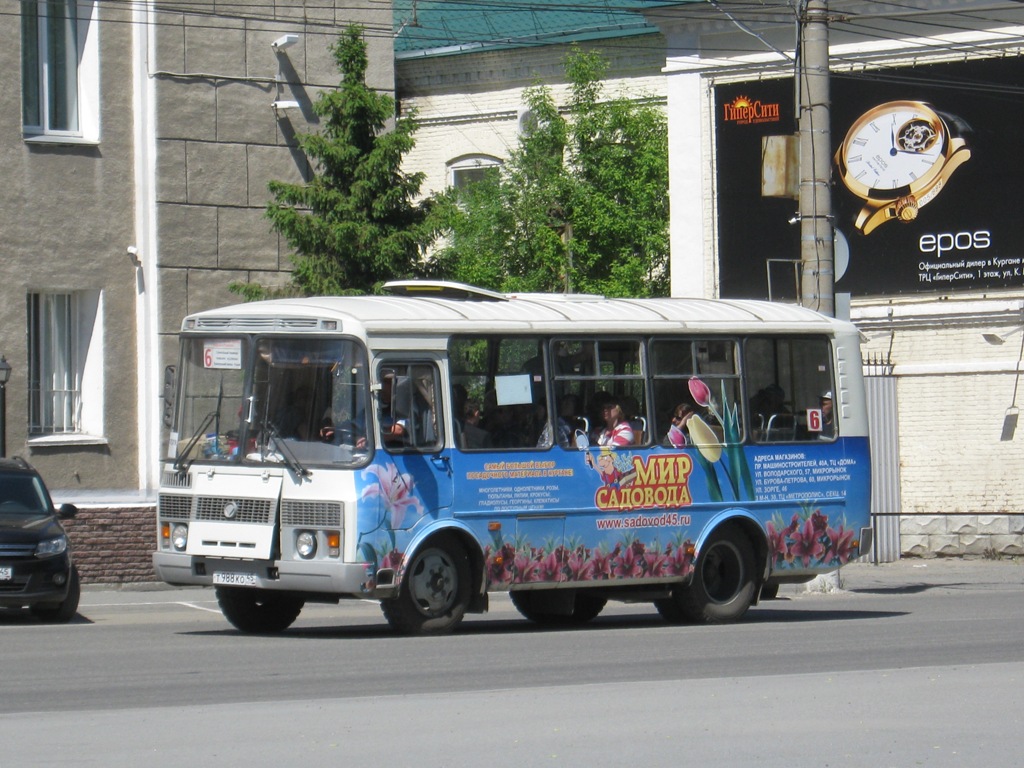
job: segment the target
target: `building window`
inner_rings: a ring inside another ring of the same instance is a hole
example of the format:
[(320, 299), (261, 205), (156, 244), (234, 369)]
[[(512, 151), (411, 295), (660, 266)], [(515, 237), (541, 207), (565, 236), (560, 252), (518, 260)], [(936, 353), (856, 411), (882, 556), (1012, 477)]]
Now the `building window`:
[(501, 160), (495, 157), (487, 155), (471, 155), (461, 157), (448, 164), (450, 185), (457, 189), (464, 189), (471, 184), (485, 179), (490, 174), (496, 173), (501, 165)]
[(88, 354), (102, 348), (97, 319), (99, 315), (99, 292), (29, 294), (28, 299), (29, 383), (29, 436), (77, 433), (101, 434), (100, 416), (102, 403), (93, 402), (87, 407), (82, 393), (95, 388), (90, 386), (100, 374), (102, 368), (99, 354)]
[(31, 138), (47, 137), (51, 140), (98, 140), (98, 56), (95, 35), (90, 33), (96, 26), (94, 17), (95, 3), (79, 3), (74, 0), (22, 0), (22, 113), (24, 134)]

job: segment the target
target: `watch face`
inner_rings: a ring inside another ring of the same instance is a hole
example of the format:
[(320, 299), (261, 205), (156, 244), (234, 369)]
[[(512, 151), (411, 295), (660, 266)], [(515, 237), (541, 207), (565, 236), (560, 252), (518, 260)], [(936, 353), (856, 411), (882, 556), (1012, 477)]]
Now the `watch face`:
[(944, 124), (935, 112), (921, 102), (895, 101), (880, 105), (867, 112), (852, 125), (840, 149), (838, 158), (843, 181), (852, 192), (864, 198), (892, 200), (919, 190), (933, 179), (942, 168), (947, 139)]

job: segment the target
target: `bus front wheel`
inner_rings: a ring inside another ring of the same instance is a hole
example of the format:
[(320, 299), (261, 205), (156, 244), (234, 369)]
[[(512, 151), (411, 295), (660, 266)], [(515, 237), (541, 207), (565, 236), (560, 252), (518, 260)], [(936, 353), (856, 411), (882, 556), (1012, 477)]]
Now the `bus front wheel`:
[(304, 606), (304, 601), (286, 594), (241, 588), (217, 587), (216, 594), (219, 606), (226, 619), (239, 630), (249, 633), (276, 633), (285, 631), (296, 619)]
[(701, 549), (690, 584), (676, 588), (668, 600), (656, 607), (668, 621), (685, 621), (703, 623), (726, 623), (740, 620), (753, 602), (756, 586), (754, 549), (748, 537), (736, 525), (724, 525), (712, 533)]
[(381, 607), (386, 619), (393, 628), (407, 634), (450, 632), (462, 619), (470, 603), (470, 565), (465, 549), (451, 537), (446, 536), (424, 546), (413, 557), (404, 573), (397, 597), (382, 601)]

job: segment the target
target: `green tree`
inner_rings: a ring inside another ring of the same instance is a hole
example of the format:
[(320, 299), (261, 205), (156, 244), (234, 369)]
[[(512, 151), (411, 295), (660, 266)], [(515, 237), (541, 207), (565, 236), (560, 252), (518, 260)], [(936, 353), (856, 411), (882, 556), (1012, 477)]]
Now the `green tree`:
[(254, 284), (232, 284), (231, 289), (251, 299), (283, 294), (316, 295), (337, 295), (373, 292), (387, 279), (414, 277), (422, 263), (423, 248), (433, 239), (426, 222), (431, 201), (417, 202), (424, 174), (401, 172), (402, 157), (414, 146), (414, 114), (396, 120), (392, 130), (385, 130), (389, 121), (395, 117), (395, 105), (392, 97), (378, 93), (366, 85), (367, 53), (361, 26), (347, 26), (331, 49), (343, 78), (338, 88), (321, 92), (312, 108), (323, 124), (318, 132), (297, 134), (297, 142), (313, 169), (312, 179), (300, 184), (272, 181), (268, 185), (273, 198), (265, 210), (273, 229), (281, 234), (293, 251), (291, 286), (277, 291)]
[(607, 62), (597, 53), (574, 49), (564, 62), (571, 93), (564, 117), (547, 87), (538, 85), (526, 90), (525, 99), (532, 121), (504, 165), (485, 180), (440, 196), (435, 212), (436, 227), (445, 234), (444, 245), (436, 250), (431, 267), (436, 276), (452, 278), (503, 291), (564, 291), (600, 293), (611, 296), (667, 295), (668, 287), (668, 191), (667, 121), (661, 109), (649, 102), (620, 98), (601, 101)]

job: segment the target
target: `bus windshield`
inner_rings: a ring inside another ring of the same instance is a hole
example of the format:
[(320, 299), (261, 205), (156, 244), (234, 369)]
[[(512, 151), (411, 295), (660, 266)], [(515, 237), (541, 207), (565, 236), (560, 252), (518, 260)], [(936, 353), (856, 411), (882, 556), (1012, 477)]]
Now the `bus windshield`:
[(171, 451), (179, 467), (197, 461), (287, 463), (299, 468), (307, 464), (352, 465), (366, 461), (365, 415), (368, 392), (365, 349), (355, 341), (337, 338), (190, 338), (183, 346), (176, 444)]

